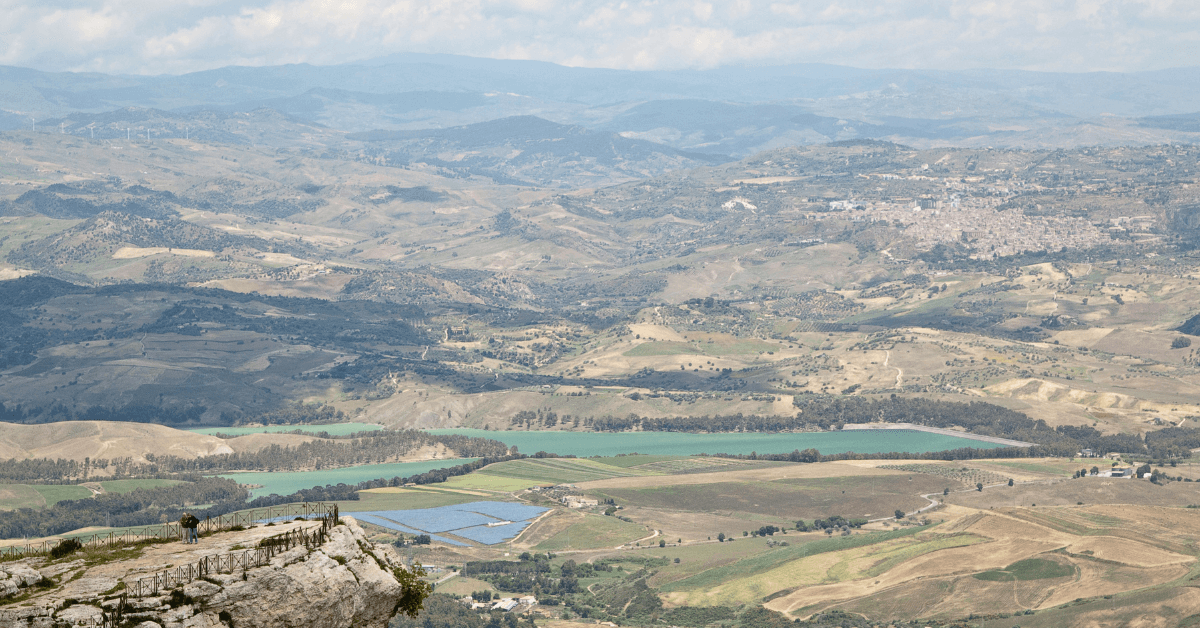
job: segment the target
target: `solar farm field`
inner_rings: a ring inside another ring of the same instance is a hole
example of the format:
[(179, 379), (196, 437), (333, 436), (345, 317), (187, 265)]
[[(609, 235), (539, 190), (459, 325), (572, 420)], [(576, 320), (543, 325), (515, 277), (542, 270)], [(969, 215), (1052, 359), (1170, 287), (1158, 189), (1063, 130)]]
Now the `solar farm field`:
[(404, 534), (430, 534), (434, 540), (457, 546), (465, 546), (469, 544), (436, 534), (448, 534), (484, 545), (498, 544), (514, 538), (529, 525), (531, 521), (549, 509), (536, 506), (505, 502), (481, 502), (480, 501), (424, 509), (372, 511), (352, 513), (360, 521)]

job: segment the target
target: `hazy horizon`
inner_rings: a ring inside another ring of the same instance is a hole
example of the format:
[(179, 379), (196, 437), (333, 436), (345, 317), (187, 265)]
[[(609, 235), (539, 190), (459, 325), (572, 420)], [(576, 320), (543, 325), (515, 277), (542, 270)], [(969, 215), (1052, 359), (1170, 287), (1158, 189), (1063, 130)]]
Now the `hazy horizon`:
[(750, 0), (732, 3), (680, 2), (556, 2), (536, 0), (413, 3), (370, 0), (334, 4), (317, 0), (165, 3), (5, 1), (8, 19), (0, 29), (0, 64), (49, 71), (86, 71), (139, 75), (178, 74), (230, 66), (264, 66), (290, 64), (339, 65), (400, 53), (456, 54), (491, 59), (544, 61), (566, 66), (636, 70), (668, 70), (820, 63), (870, 69), (970, 70), (983, 69), (1064, 72), (1138, 72), (1194, 66), (1200, 46), (1200, 7), (1173, 0), (1119, 3), (1060, 0), (1022, 0), (1005, 4), (903, 1), (886, 3), (850, 2), (791, 3)]

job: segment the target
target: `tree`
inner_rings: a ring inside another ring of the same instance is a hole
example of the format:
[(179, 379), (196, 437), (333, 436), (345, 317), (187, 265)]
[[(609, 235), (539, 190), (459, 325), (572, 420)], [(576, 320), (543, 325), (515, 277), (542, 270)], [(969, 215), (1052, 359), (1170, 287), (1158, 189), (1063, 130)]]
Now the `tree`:
[(1090, 471), (1091, 476), (1092, 475), (1097, 475), (1099, 474), (1099, 470), (1098, 466), (1093, 466)]
[(1180, 336), (1174, 339), (1171, 345), (1171, 349), (1179, 349), (1188, 347), (1191, 345), (1191, 341), (1188, 337)]
[(722, 543), (725, 541), (725, 534), (722, 532), (718, 534), (718, 541)]
[(666, 543), (665, 539), (660, 539), (659, 543), (659, 547), (661, 548), (665, 547)]
[(981, 483), (977, 483), (976, 486), (977, 491), (982, 492), (983, 488), (983, 484)]
[(895, 517), (895, 519), (899, 520), (903, 519), (905, 515), (904, 511), (900, 509), (896, 509), (894, 513)]
[(1014, 482), (1012, 478), (1009, 478), (1007, 484), (1010, 487), (1014, 486)]
[(402, 588), (402, 592), (396, 606), (397, 611), (406, 615), (411, 618), (416, 618), (424, 606), (424, 601), (432, 594), (432, 584), (419, 579), (427, 574), (419, 565), (412, 569), (397, 568), (393, 569), (393, 575)]
[(944, 496), (948, 496), (949, 492), (949, 488), (944, 488), (943, 495)]

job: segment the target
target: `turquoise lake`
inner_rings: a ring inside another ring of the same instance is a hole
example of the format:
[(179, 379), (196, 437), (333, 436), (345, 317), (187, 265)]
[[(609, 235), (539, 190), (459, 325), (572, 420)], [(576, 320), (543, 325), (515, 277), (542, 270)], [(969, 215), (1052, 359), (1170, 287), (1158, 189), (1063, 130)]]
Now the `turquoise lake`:
[(786, 433), (736, 433), (698, 434), (679, 432), (632, 432), (610, 433), (542, 431), (489, 431), (474, 429), (427, 430), (433, 434), (458, 434), (494, 439), (511, 446), (516, 445), (520, 453), (530, 455), (539, 451), (584, 457), (635, 453), (655, 455), (782, 453), (813, 448), (823, 454), (904, 452), (919, 453), (968, 447), (980, 449), (996, 448), (1000, 445), (977, 440), (910, 430)]
[(354, 467), (297, 472), (251, 472), (219, 474), (219, 477), (232, 479), (242, 484), (258, 484), (264, 487), (251, 490), (251, 498), (273, 494), (287, 496), (299, 490), (328, 485), (347, 484), (356, 484), (363, 481), (383, 478), (406, 477), (437, 469), (460, 465), (475, 460), (467, 457), (467, 459), (445, 459), (414, 462), (365, 465)]

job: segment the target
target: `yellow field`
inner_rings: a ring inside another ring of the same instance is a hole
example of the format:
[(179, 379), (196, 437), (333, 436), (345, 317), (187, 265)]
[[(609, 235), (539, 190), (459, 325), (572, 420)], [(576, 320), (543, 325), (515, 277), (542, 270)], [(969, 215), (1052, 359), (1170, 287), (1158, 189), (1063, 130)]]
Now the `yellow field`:
[(970, 535), (957, 535), (947, 536), (934, 534), (914, 536), (853, 549), (826, 553), (791, 562), (767, 572), (733, 580), (714, 588), (696, 591), (686, 591), (668, 594), (666, 598), (670, 603), (678, 605), (726, 605), (753, 604), (774, 593), (791, 588), (840, 583), (875, 576), (886, 571), (895, 565), (922, 555), (950, 548), (968, 546), (984, 542), (988, 539)]
[[(1007, 509), (1006, 513), (951, 506), (933, 515), (947, 520), (927, 533), (843, 552), (817, 555), (764, 572), (729, 582), (706, 596), (701, 592), (687, 592), (667, 598), (674, 603), (709, 603), (752, 602), (776, 591), (787, 592), (765, 603), (767, 608), (804, 617), (822, 609), (835, 608), (868, 614), (874, 619), (950, 618), (978, 614), (1049, 608), (1081, 598), (1118, 594), (1166, 583), (1186, 575), (1197, 560), (1194, 556), (1163, 549), (1161, 541), (1105, 535), (1081, 526), (1079, 533), (1068, 532), (1064, 526), (1047, 527), (1024, 515), (1026, 509)], [(1025, 580), (975, 578), (981, 571), (1000, 570), (1031, 557), (1067, 566), (1075, 576), (1031, 575)], [(1125, 523), (1088, 510), (1061, 508), (1036, 513), (1046, 519), (1087, 521), (1090, 516), (1098, 532), (1106, 524)], [(1200, 517), (1194, 517), (1184, 525), (1177, 517), (1178, 534), (1196, 533)], [(1127, 518), (1142, 520), (1149, 515), (1142, 506), (1121, 509)]]

